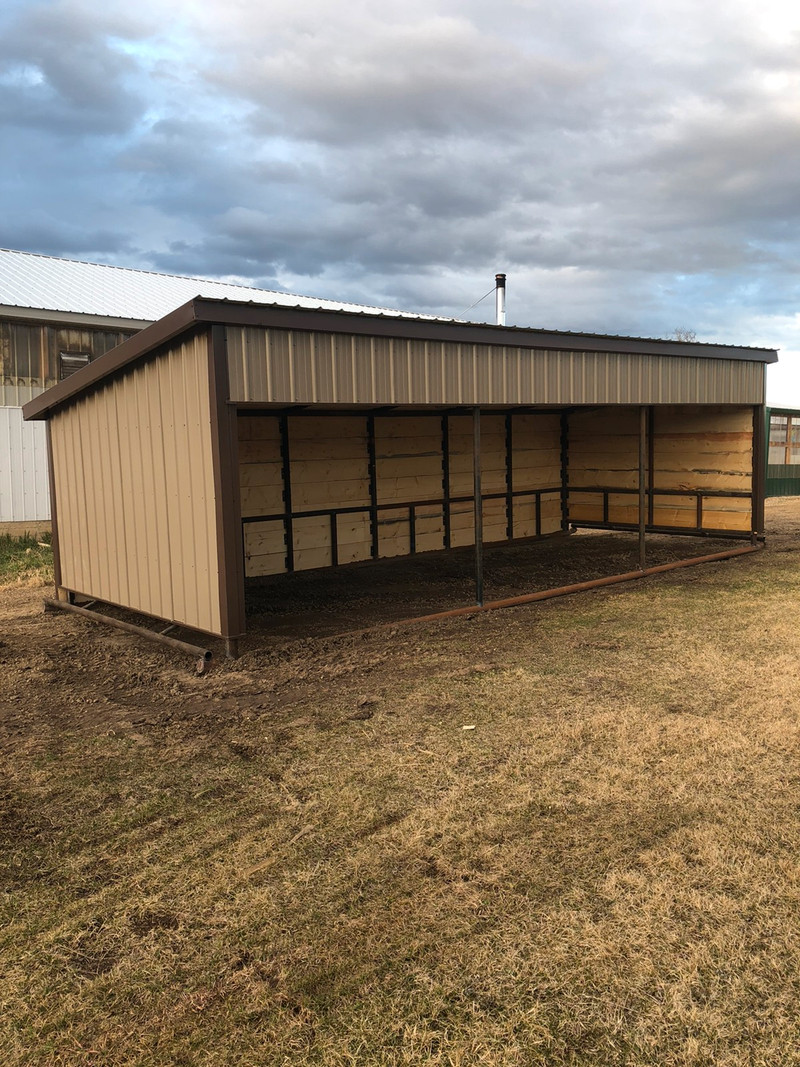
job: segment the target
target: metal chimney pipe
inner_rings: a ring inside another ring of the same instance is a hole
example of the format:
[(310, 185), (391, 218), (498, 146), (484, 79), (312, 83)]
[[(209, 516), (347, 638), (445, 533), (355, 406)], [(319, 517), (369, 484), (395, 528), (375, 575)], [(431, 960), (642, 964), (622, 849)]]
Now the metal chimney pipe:
[(503, 273), (496, 273), (496, 324), (502, 326), (506, 325), (506, 275)]

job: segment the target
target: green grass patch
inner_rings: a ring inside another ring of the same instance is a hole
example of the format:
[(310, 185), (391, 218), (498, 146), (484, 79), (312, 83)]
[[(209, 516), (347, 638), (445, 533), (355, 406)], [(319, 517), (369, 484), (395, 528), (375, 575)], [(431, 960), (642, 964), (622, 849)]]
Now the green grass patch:
[(53, 556), (50, 540), (50, 534), (45, 534), (39, 539), (30, 536), (14, 537), (0, 534), (0, 584), (41, 580), (45, 582), (53, 580)]

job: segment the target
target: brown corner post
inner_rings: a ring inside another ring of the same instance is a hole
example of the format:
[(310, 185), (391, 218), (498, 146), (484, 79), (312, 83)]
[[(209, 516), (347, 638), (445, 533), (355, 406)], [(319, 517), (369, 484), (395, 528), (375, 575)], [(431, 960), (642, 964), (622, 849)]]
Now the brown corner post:
[[(753, 543), (764, 538), (765, 526), (766, 461), (766, 439), (767, 435), (766, 424), (766, 409), (764, 405), (754, 405), (753, 411), (752, 490), (751, 513), (751, 538)], [(789, 440), (789, 428), (787, 424), (787, 443)]]
[(646, 567), (646, 556), (645, 535), (647, 512), (647, 438), (648, 410), (647, 406), (640, 406), (639, 448), (638, 519), (638, 549), (639, 567), (643, 572)]
[(473, 464), (474, 486), (474, 517), (475, 539), (475, 571), (476, 605), (483, 606), (484, 596), (483, 565), (483, 523), (481, 469), (481, 409), (477, 405), (473, 410)]
[(216, 507), (221, 635), (225, 641), (226, 655), (234, 659), (238, 654), (238, 638), (245, 633), (244, 565), (241, 529), (241, 510), (239, 482), (237, 410), (229, 401), (229, 387), (226, 332), (224, 326), (212, 324), (209, 335), (209, 375), (213, 462), (214, 493)]
[(68, 596), (67, 592), (62, 589), (62, 573), (59, 542), (55, 474), (53, 456), (51, 426), (50, 418), (46, 419), (46, 440), (50, 504), (51, 520), (51, 541), (53, 556), (55, 596), (57, 600), (65, 600)]

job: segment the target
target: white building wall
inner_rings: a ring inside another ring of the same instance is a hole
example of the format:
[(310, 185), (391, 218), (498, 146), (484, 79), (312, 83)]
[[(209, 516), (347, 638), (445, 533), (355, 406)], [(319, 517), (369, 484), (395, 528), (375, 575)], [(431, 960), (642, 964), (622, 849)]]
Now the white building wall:
[(46, 438), (46, 423), (42, 421), (23, 422), (21, 407), (0, 407), (0, 522), (22, 522), (45, 521), (50, 519), (50, 506)]

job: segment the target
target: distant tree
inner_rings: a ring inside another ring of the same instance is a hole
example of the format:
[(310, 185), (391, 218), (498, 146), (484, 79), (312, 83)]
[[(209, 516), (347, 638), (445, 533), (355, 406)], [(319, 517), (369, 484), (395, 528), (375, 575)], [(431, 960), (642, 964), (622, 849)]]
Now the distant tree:
[(692, 330), (682, 327), (677, 327), (674, 331), (674, 338), (679, 341), (688, 342), (695, 342), (697, 338), (696, 332)]

